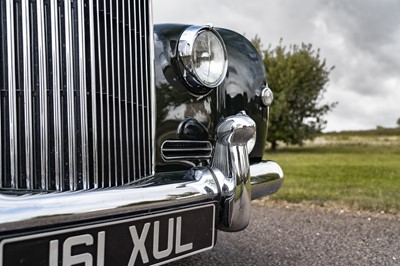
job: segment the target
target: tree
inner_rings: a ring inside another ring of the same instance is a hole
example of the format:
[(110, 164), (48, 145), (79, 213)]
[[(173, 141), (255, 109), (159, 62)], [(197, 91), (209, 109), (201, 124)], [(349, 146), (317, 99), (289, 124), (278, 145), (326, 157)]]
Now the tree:
[(399, 117), (397, 121), (397, 125), (400, 129), (400, 118)]
[[(283, 46), (281, 40), (280, 44), (272, 50), (271, 46), (267, 49), (261, 52), (267, 72), (268, 85), (274, 93), (274, 102), (270, 114), (270, 120), (268, 136), (268, 141), (271, 142), (273, 150), (277, 148), (277, 142), (282, 141), (288, 144), (295, 144), (302, 145), (305, 139), (312, 139), (326, 126), (326, 120), (322, 117), (336, 105), (336, 103), (330, 103), (321, 104), (326, 87), (329, 80), (329, 75), (334, 67), (327, 68), (325, 60), (320, 58), (319, 50), (314, 50), (311, 44), (291, 45), (289, 47)], [(256, 37), (253, 41), (257, 47), (262, 47), (260, 43), (260, 39)]]

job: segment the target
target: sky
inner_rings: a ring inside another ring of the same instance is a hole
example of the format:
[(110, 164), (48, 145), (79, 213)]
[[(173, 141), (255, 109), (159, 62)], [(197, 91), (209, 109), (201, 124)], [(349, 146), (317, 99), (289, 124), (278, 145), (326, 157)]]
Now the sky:
[(326, 59), (327, 67), (334, 66), (324, 97), (323, 102), (338, 102), (336, 108), (324, 117), (329, 121), (325, 131), (359, 130), (376, 128), (377, 126), (395, 127), (397, 119), (400, 118), (400, 0), (247, 0), (153, 0), (154, 23), (180, 23), (201, 25), (212, 22), (215, 27), (228, 28), (244, 35), (249, 39), (259, 36), (264, 48), (277, 46), (282, 37), (284, 45), (310, 43), (316, 48), (320, 48), (320, 56)]

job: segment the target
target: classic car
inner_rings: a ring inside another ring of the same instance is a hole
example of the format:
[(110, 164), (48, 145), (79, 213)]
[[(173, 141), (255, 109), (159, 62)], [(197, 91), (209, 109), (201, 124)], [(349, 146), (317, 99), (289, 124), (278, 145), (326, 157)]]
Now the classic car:
[(265, 68), (258, 52), (246, 38), (228, 29), (216, 28), (210, 24), (200, 25), (152, 24), (151, 0), (0, 0), (0, 265), (131, 265), (162, 264), (214, 248), (218, 230), (234, 232), (245, 229), (249, 225), (252, 200), (275, 193), (283, 183), (283, 172), (277, 163), (263, 159), (267, 130), (268, 114), (273, 96), (267, 85)]

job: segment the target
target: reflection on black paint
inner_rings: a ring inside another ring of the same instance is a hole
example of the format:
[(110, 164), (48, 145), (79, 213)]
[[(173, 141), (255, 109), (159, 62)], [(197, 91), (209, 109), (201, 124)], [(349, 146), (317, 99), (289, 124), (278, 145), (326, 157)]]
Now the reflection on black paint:
[[(228, 71), (224, 82), (218, 87), (205, 96), (196, 96), (190, 93), (177, 73), (173, 58), (176, 52), (176, 45), (181, 33), (187, 26), (181, 25), (164, 24), (155, 26), (155, 52), (156, 56), (155, 69), (156, 75), (155, 79), (157, 103), (157, 130), (156, 134), (157, 148), (167, 139), (178, 139), (177, 129), (182, 120), (188, 117), (192, 117), (201, 123), (208, 131), (208, 139), (213, 141), (216, 127), (220, 118), (235, 114), (243, 110), (257, 123), (257, 141), (256, 146), (250, 156), (259, 158), (263, 156), (266, 134), (266, 125), (267, 109), (261, 107), (255, 93), (266, 84), (266, 76), (263, 62), (258, 52), (246, 38), (232, 31), (223, 29), (217, 29), (225, 42), (228, 55)], [(166, 166), (161, 170), (168, 170), (168, 165), (161, 159), (159, 150), (157, 150), (157, 167)], [(179, 164), (172, 164), (169, 169), (175, 169)], [(191, 167), (182, 165), (183, 169)]]

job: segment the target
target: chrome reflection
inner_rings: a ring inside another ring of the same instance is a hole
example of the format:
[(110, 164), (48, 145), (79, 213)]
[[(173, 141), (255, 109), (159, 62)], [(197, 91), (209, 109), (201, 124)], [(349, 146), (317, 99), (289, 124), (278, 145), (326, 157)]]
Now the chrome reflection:
[(228, 117), (221, 122), (217, 128), (217, 141), (214, 156), (212, 162), (212, 167), (220, 169), (224, 175), (219, 178), (219, 183), (222, 184), (223, 210), (223, 220), (220, 229), (227, 231), (239, 231), (244, 229), (248, 226), (250, 219), (251, 186), (250, 179), (250, 166), (247, 147), (247, 143), (254, 135), (256, 131), (256, 123), (243, 111), (236, 115)]
[(0, 194), (0, 231), (12, 230), (67, 222), (78, 221), (93, 218), (107, 217), (111, 215), (123, 214), (142, 211), (177, 206), (191, 203), (217, 200), (219, 188), (209, 168), (203, 167), (201, 168), (194, 168), (185, 173), (177, 172), (160, 174), (150, 179), (133, 184), (114, 188), (79, 191), (72, 191), (47, 194), (16, 196), (9, 196)]
[(280, 188), (283, 182), (284, 175), (282, 170), (280, 166), (276, 162), (270, 161), (263, 161), (255, 165), (251, 165), (250, 169), (251, 179), (251, 184), (252, 190), (251, 199), (253, 200), (269, 195), (276, 193)]

